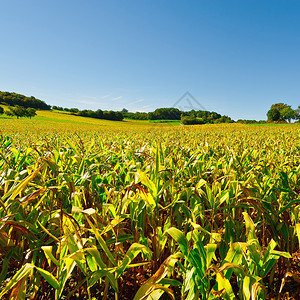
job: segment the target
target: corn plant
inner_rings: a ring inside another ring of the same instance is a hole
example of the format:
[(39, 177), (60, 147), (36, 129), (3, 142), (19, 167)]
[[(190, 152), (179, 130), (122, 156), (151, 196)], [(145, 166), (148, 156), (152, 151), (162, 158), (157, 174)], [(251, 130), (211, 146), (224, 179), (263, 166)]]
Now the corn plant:
[(0, 294), (3, 299), (72, 299), (167, 299), (269, 299), (284, 296), (298, 299), (297, 289), (291, 289), (299, 280), (297, 262), (300, 244), (300, 183), (299, 130), (297, 126), (210, 125), (189, 127), (139, 123), (123, 123), (82, 119), (81, 127), (59, 115), (56, 121), (42, 122), (37, 118), (33, 120), (7, 120), (2, 124), (0, 138)]

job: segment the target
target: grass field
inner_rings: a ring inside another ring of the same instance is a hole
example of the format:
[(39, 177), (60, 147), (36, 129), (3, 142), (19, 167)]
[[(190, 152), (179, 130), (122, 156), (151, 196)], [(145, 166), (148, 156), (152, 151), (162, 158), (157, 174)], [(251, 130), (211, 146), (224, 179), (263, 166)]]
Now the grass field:
[(32, 119), (0, 118), (0, 197), (0, 299), (7, 299), (210, 299), (299, 299), (300, 233), (300, 154), (300, 128), (296, 125), (262, 126), (231, 124), (188, 126), (127, 120), (120, 122), (91, 119), (53, 112), (38, 112), (38, 116)]

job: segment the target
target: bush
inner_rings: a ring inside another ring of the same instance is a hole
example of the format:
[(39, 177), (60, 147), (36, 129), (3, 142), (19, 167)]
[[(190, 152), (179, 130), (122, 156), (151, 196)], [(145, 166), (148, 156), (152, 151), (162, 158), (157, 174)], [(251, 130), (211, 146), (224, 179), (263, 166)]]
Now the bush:
[(181, 118), (181, 123), (184, 125), (197, 125), (204, 124), (206, 123), (202, 120), (204, 119), (194, 117), (186, 116), (185, 116)]

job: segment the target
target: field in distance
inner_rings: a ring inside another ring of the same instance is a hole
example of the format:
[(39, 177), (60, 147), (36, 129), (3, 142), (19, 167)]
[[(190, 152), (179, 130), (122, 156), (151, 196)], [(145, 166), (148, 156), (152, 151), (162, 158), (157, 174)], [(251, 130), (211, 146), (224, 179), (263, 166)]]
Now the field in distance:
[(37, 116), (31, 119), (26, 118), (22, 118), (18, 119), (15, 117), (9, 117), (5, 115), (0, 115), (1, 129), (18, 130), (22, 128), (28, 129), (34, 127), (38, 128), (42, 130), (52, 129), (71, 130), (85, 130), (92, 129), (96, 130), (106, 126), (113, 127), (117, 127), (126, 125), (131, 126), (141, 125), (148, 124), (148, 121), (137, 121), (133, 120), (115, 121), (83, 117), (73, 115), (68, 112), (54, 111), (36, 111)]

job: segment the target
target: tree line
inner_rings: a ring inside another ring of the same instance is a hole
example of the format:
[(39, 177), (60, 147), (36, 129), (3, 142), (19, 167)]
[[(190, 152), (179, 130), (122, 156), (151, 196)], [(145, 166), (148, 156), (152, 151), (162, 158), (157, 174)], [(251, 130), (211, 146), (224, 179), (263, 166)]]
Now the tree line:
[(123, 114), (121, 112), (109, 111), (103, 111), (100, 109), (99, 109), (95, 111), (91, 110), (86, 110), (78, 111), (77, 113), (73, 113), (78, 116), (89, 117), (93, 118), (110, 120), (117, 121), (122, 121), (124, 118)]
[(170, 108), (159, 108), (152, 112), (147, 113), (143, 112), (138, 112), (134, 113), (128, 112), (125, 108), (121, 111), (125, 118), (133, 119), (146, 120), (180, 120), (182, 124), (187, 125), (214, 123), (230, 123), (235, 122), (231, 118), (227, 116), (223, 116), (215, 112), (205, 111), (200, 111), (202, 110), (197, 111), (193, 110), (189, 111), (182, 111), (177, 108), (172, 107)]
[(91, 110), (79, 110), (75, 108), (68, 109), (63, 107), (53, 106), (52, 109), (71, 112), (74, 115), (93, 118), (102, 119), (122, 121), (125, 117), (126, 119), (143, 120), (180, 120), (182, 124), (187, 125), (213, 123), (230, 123), (234, 122), (231, 118), (227, 116), (223, 116), (215, 112), (205, 111), (197, 111), (193, 110), (186, 112), (173, 107), (169, 108), (159, 108), (152, 112), (130, 112), (124, 108), (120, 111), (103, 111), (99, 109), (95, 111)]
[(4, 92), (0, 91), (0, 103), (2, 103), (9, 106), (19, 106), (27, 108), (33, 108), (43, 110), (50, 110), (51, 106), (47, 104), (43, 101), (32, 96), (30, 97), (25, 96), (21, 94), (8, 92)]
[[(1, 103), (10, 107), (6, 112), (0, 105), (0, 114), (5, 113), (10, 116), (23, 117), (35, 117), (37, 109), (42, 110), (55, 110), (68, 112), (74, 115), (93, 118), (110, 120), (121, 121), (125, 118), (137, 120), (180, 120), (182, 124), (187, 125), (213, 123), (230, 123), (235, 122), (229, 117), (215, 112), (205, 111), (197, 111), (193, 110), (189, 111), (182, 111), (177, 108), (159, 108), (151, 112), (130, 112), (125, 108), (120, 111), (108, 111), (99, 109), (95, 111), (91, 110), (80, 110), (77, 108), (64, 108), (60, 106), (52, 106), (47, 104), (43, 101), (32, 96), (28, 97), (14, 92), (4, 92), (0, 91), (0, 103)], [(274, 103), (271, 107), (267, 114), (268, 121), (244, 120), (238, 120), (237, 123), (243, 123), (250, 124), (255, 123), (278, 122), (290, 122), (293, 120), (300, 121), (300, 106), (296, 109), (292, 109), (292, 107), (284, 103)]]
[(182, 112), (181, 117), (181, 123), (185, 125), (204, 124), (210, 124), (227, 123), (231, 123), (235, 122), (229, 117), (215, 112), (206, 111), (203, 111), (199, 110), (199, 111), (192, 110), (187, 112)]

